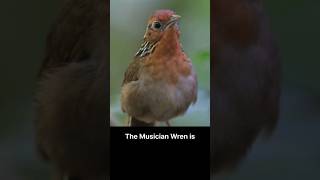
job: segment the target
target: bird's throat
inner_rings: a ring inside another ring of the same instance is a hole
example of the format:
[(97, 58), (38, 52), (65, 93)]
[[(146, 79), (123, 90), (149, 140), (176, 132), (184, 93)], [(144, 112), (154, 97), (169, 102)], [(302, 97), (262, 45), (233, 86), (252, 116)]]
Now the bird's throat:
[(176, 56), (182, 53), (182, 48), (179, 39), (179, 34), (178, 30), (174, 27), (169, 27), (163, 35), (161, 39), (160, 39), (156, 48), (152, 54), (156, 59), (159, 58), (163, 59), (164, 55), (165, 56), (170, 57), (168, 58), (166, 59), (171, 59), (173, 58), (169, 58), (172, 57)]
[(191, 67), (186, 55), (182, 50), (179, 40), (179, 34), (172, 27), (171, 30), (165, 33), (162, 37), (158, 42), (153, 52), (149, 55), (144, 64), (144, 68), (148, 75), (152, 76), (152, 79), (158, 81), (162, 80), (170, 84), (177, 84), (180, 76), (189, 76), (191, 72)]
[(178, 54), (182, 52), (182, 48), (179, 39), (179, 30), (175, 27), (171, 27), (167, 29), (166, 30), (166, 31), (160, 39), (159, 41), (153, 42), (145, 40), (141, 45), (138, 51), (135, 55), (135, 57), (143, 58), (144, 57), (151, 54), (155, 57), (162, 56), (173, 56)]
[(153, 52), (157, 44), (157, 42), (154, 42), (144, 41), (138, 51), (135, 55), (135, 57), (139, 57), (141, 58), (150, 54)]

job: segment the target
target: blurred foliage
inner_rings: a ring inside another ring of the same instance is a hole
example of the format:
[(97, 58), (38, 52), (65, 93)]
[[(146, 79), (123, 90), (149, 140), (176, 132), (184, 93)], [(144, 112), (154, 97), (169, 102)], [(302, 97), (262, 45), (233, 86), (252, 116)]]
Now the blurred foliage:
[(122, 79), (125, 71), (142, 42), (144, 33), (146, 28), (146, 22), (155, 10), (162, 9), (169, 9), (173, 10), (182, 17), (180, 21), (181, 41), (184, 50), (191, 59), (194, 67), (197, 74), (199, 87), (198, 101), (195, 105), (190, 107), (188, 111), (185, 115), (175, 120), (170, 124), (180, 126), (209, 126), (209, 110), (210, 101), (208, 100), (210, 95), (210, 19), (210, 0), (201, 0), (196, 3), (192, 0), (156, 0), (152, 1), (146, 0), (111, 0), (111, 23), (110, 27), (111, 43), (110, 75), (111, 83), (110, 95), (111, 105), (110, 109), (113, 116), (119, 121), (119, 125), (126, 124), (127, 116), (121, 112), (119, 98)]
[(201, 51), (203, 52), (198, 52), (195, 57), (196, 60), (201, 61), (206, 61), (210, 60), (210, 53), (207, 51)]

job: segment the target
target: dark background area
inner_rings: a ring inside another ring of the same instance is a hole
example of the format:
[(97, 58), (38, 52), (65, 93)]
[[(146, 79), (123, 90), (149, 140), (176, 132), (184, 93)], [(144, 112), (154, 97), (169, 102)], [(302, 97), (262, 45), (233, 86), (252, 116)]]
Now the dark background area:
[[(253, 147), (249, 155), (243, 162), (237, 171), (230, 175), (218, 176), (214, 178), (220, 180), (247, 179), (320, 179), (320, 140), (320, 98), (319, 69), (320, 63), (319, 58), (320, 26), (319, 22), (320, 14), (318, 10), (320, 2), (315, 0), (285, 0), (281, 1), (269, 0), (266, 4), (266, 10), (269, 15), (272, 28), (279, 46), (283, 69), (283, 77), (280, 120), (275, 133), (272, 138), (266, 141), (261, 138)], [(34, 149), (33, 130), (34, 111), (32, 105), (32, 97), (35, 84), (35, 77), (44, 54), (45, 38), (53, 21), (58, 14), (60, 1), (43, 1), (39, 0), (27, 1), (12, 0), (2, 2), (0, 8), (0, 20), (1, 24), (0, 35), (0, 171), (0, 179), (19, 180), (34, 180), (47, 179), (49, 172), (49, 167), (38, 158)]]
[(34, 180), (47, 179), (49, 169), (47, 165), (39, 159), (35, 151), (33, 124), (34, 119), (33, 98), (34, 87), (36, 86), (35, 79), (37, 73), (41, 62), (44, 56), (45, 38), (53, 22), (57, 15), (61, 0), (55, 1), (34, 0), (30, 1), (11, 0), (9, 1), (2, 1), (0, 7), (0, 69), (0, 180)]
[(231, 174), (226, 174), (214, 177), (215, 180), (252, 180), (289, 179), (293, 180), (304, 179), (320, 179), (320, 106), (320, 86), (319, 79), (320, 75), (319, 70), (320, 63), (319, 46), (320, 39), (319, 8), (320, 2), (313, 0), (284, 0), (282, 1), (270, 0), (265, 2), (266, 13), (268, 14), (271, 27), (279, 48), (282, 65), (282, 88), (280, 118), (276, 131), (270, 139), (260, 138), (253, 146), (251, 151), (236, 171)]

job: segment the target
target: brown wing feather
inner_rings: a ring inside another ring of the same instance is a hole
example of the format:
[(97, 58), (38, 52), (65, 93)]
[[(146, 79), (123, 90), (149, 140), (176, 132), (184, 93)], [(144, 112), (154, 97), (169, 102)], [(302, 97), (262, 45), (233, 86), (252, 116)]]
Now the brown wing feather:
[(132, 81), (137, 81), (139, 78), (139, 76), (141, 64), (140, 63), (144, 60), (138, 59), (134, 59), (134, 61), (129, 64), (129, 66), (126, 71), (124, 75), (124, 80), (123, 78), (122, 86)]

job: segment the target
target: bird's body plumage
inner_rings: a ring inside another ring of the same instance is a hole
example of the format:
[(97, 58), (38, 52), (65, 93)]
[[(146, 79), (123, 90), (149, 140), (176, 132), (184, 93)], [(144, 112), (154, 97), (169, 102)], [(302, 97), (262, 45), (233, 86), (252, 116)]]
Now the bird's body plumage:
[[(125, 74), (122, 87), (121, 96), (121, 102), (123, 111), (127, 113), (135, 119), (150, 124), (161, 121), (167, 121), (174, 117), (181, 115), (186, 111), (190, 104), (196, 102), (197, 92), (197, 79), (190, 60), (182, 50), (179, 40), (179, 31), (177, 25), (171, 25), (167, 27), (163, 26), (163, 30), (158, 32), (153, 30), (146, 30), (145, 41), (139, 50), (134, 60), (129, 66)], [(167, 10), (161, 10), (156, 12), (149, 20), (151, 24), (155, 21), (162, 21), (163, 24), (170, 22), (170, 17), (175, 13)], [(152, 44), (150, 51), (144, 51), (146, 44)]]

